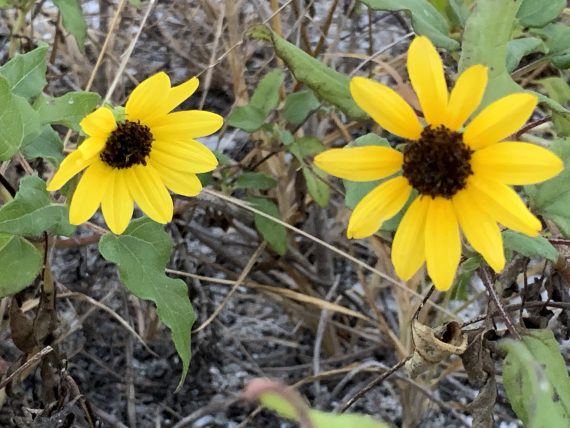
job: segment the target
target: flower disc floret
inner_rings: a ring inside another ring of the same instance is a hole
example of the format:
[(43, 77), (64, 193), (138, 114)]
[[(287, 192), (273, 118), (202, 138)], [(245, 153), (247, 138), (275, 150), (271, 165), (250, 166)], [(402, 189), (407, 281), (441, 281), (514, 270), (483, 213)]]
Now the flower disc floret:
[(116, 129), (110, 134), (100, 155), (101, 160), (112, 168), (122, 169), (131, 167), (134, 165), (141, 165), (146, 166), (147, 160), (151, 152), (153, 137), (149, 127), (138, 122), (134, 122), (127, 120), (123, 123), (118, 124)]

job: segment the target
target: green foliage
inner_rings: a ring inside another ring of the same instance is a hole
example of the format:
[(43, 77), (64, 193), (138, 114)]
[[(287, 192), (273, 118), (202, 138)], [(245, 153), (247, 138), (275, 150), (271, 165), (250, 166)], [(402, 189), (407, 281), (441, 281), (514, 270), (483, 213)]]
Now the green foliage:
[[(256, 228), (263, 238), (269, 245), (272, 249), (280, 255), (284, 255), (287, 249), (287, 236), (285, 227), (259, 214), (255, 213), (254, 220)], [(246, 199), (252, 206), (254, 208), (262, 212), (278, 219), (280, 218), (279, 209), (273, 202), (266, 198), (260, 197), (247, 197)]]
[(11, 92), (9, 84), (6, 79), (0, 76), (0, 128), (3, 132), (0, 132), (0, 160), (5, 160), (9, 159), (17, 152), (23, 141), (24, 135), (24, 124), (19, 109), (19, 104), (16, 98)]
[(55, 5), (59, 10), (63, 19), (63, 27), (72, 34), (76, 41), (79, 48), (83, 50), (85, 41), (87, 36), (87, 25), (82, 13), (80, 0), (53, 0)]
[(0, 207), (0, 233), (2, 232), (27, 236), (35, 236), (47, 231), (56, 234), (71, 235), (75, 228), (68, 223), (68, 210), (67, 206), (60, 204), (53, 204), (48, 193), (45, 188), (46, 184), (43, 180), (37, 177), (28, 176), (22, 178), (20, 182), (20, 187), (14, 199)]
[(322, 207), (326, 207), (330, 200), (330, 189), (326, 180), (326, 174), (317, 168), (311, 169), (305, 161), (305, 158), (313, 156), (321, 152), (325, 149), (323, 145), (319, 139), (312, 137), (303, 137), (296, 140), (289, 146), (289, 150), (297, 159), (301, 165), (302, 171), (307, 187), (308, 192), (318, 205)]
[(318, 97), (337, 107), (351, 118), (357, 120), (364, 120), (368, 117), (353, 101), (349, 91), (349, 78), (345, 75), (338, 72), (328, 67), (320, 61), (287, 41), (263, 25), (256, 25), (250, 31), (250, 37), (272, 42), (276, 55), (283, 60), (298, 81), (303, 83), (313, 90)]
[(396, 11), (403, 10), (410, 14), (413, 28), (418, 34), (427, 36), (437, 46), (450, 50), (457, 50), (460, 44), (455, 40), (449, 37), (449, 26), (447, 21), (429, 1), (425, 0), (362, 0), (360, 1), (372, 9), (379, 10)]
[(320, 103), (312, 91), (308, 90), (290, 93), (286, 98), (283, 113), (286, 120), (292, 125), (297, 126), (303, 123), (311, 112), (319, 107)]
[(567, 25), (559, 23), (553, 23), (541, 28), (532, 29), (531, 33), (542, 38), (547, 48), (547, 56), (551, 61), (553, 65), (562, 69), (570, 68), (570, 27)]
[(28, 241), (21, 237), (0, 232), (0, 298), (14, 294), (20, 291), (32, 283), (42, 268), (42, 255), (38, 249)]
[(92, 112), (100, 101), (100, 95), (90, 92), (69, 92), (62, 96), (55, 98), (44, 96), (38, 98), (34, 106), (40, 114), (42, 124), (58, 124), (63, 125), (75, 131), (80, 131), (79, 123), (86, 115)]
[(8, 81), (10, 90), (16, 95), (26, 98), (31, 98), (39, 95), (47, 83), (45, 77), (47, 66), (47, 58), (48, 46), (42, 43), (39, 47), (25, 54), (18, 54), (4, 65), (0, 67), (0, 76), (2, 76)]
[(106, 234), (101, 239), (99, 245), (99, 251), (105, 259), (118, 265), (120, 278), (124, 285), (136, 296), (142, 299), (153, 301), (156, 305), (159, 318), (171, 331), (173, 341), (183, 364), (183, 370), (178, 388), (180, 388), (187, 374), (191, 357), (190, 336), (195, 317), (194, 311), (188, 296), (187, 286), (182, 280), (169, 278), (164, 272), (172, 250), (172, 244), (170, 236), (163, 230), (162, 226), (146, 218), (141, 218), (131, 222), (123, 235)]
[(481, 266), (482, 260), (480, 255), (467, 258), (464, 262), (461, 263), (454, 287), (451, 291), (450, 299), (465, 301), (469, 298), (468, 288), (471, 282), (473, 276), (477, 270)]
[(262, 111), (251, 105), (241, 106), (235, 107), (226, 119), (227, 125), (241, 129), (247, 132), (253, 132), (262, 127), (265, 121), (265, 116)]
[(55, 166), (59, 165), (59, 164), (63, 158), (63, 143), (57, 132), (55, 132), (51, 126), (45, 125), (47, 126), (42, 127), (39, 135), (32, 139), (29, 144), (22, 148), (22, 152), (26, 159), (31, 160), (31, 159), (40, 158), (47, 159)]
[[(558, 77), (549, 77), (538, 80), (536, 83), (541, 84), (550, 98), (561, 105), (565, 105), (570, 102), (570, 87), (565, 79)], [(565, 137), (570, 136), (570, 115), (553, 110), (552, 115), (553, 124), (558, 136)]]
[(509, 41), (507, 45), (507, 55), (506, 60), (508, 72), (512, 72), (518, 65), (523, 57), (531, 53), (538, 52), (545, 52), (545, 47), (543, 41), (535, 37), (526, 37), (522, 38)]
[(570, 140), (566, 139), (561, 139), (554, 142), (550, 148), (554, 152), (564, 161), (565, 169), (556, 177), (543, 183), (525, 187), (525, 191), (529, 198), (529, 202), (533, 212), (537, 213), (555, 222), (566, 237), (570, 237), (570, 204)]
[(520, 254), (530, 258), (537, 257), (545, 258), (553, 262), (557, 262), (559, 254), (557, 250), (547, 239), (541, 236), (532, 237), (512, 231), (508, 230), (502, 233), (504, 246), (507, 249), (513, 250)]
[(503, 380), (506, 393), (513, 409), (525, 426), (533, 428), (545, 428), (570, 426), (570, 381), (564, 360), (553, 334), (550, 330), (532, 330), (521, 336), (523, 341), (506, 340), (502, 342), (501, 347), (508, 352), (504, 362), (503, 373)]
[(14, 101), (19, 113), (23, 125), (21, 149), (30, 143), (39, 135), (41, 126), (39, 113), (31, 107), (27, 100), (22, 97), (14, 95)]
[(265, 174), (257, 172), (244, 172), (237, 177), (234, 187), (236, 188), (266, 190), (274, 188), (277, 184), (276, 180), (269, 176)]
[(526, 27), (542, 27), (556, 19), (559, 16), (566, 5), (566, 0), (550, 0), (546, 1), (542, 0), (523, 0), (517, 15), (517, 17), (522, 25)]

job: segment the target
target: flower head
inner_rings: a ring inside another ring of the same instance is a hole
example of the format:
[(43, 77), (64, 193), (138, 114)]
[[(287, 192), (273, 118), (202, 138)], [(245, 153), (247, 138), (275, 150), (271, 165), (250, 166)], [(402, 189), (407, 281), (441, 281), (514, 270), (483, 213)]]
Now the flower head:
[(47, 187), (49, 191), (58, 190), (75, 175), (86, 169), (73, 195), (70, 206), (70, 223), (80, 224), (88, 220), (100, 206), (107, 224), (111, 231), (118, 234), (123, 232), (131, 219), (135, 202), (148, 217), (160, 223), (168, 223), (173, 217), (173, 202), (168, 190), (186, 196), (196, 196), (203, 188), (196, 174), (211, 171), (217, 166), (217, 159), (208, 148), (193, 138), (210, 135), (218, 130), (223, 124), (222, 116), (209, 112), (196, 110), (170, 112), (194, 93), (199, 83), (197, 78), (193, 78), (177, 86), (172, 87), (168, 76), (161, 71), (140, 83), (131, 94), (125, 106), (125, 120), (117, 122), (111, 110), (104, 106), (85, 117), (80, 124), (87, 137), (79, 147), (65, 158)]
[(515, 141), (501, 141), (515, 132), (528, 120), (537, 103), (537, 97), (527, 93), (514, 93), (491, 103), (463, 127), (481, 102), (488, 78), (487, 67), (474, 65), (463, 72), (449, 95), (440, 57), (428, 38), (415, 37), (409, 48), (407, 66), (412, 86), (418, 98), (425, 120), (425, 126), (403, 98), (389, 87), (366, 78), (356, 77), (351, 80), (350, 90), (355, 102), (386, 130), (409, 141), (402, 153), (389, 147), (359, 147), (327, 150), (315, 157), (315, 165), (334, 176), (354, 181), (372, 181), (392, 176), (367, 194), (356, 206), (350, 218), (347, 232), (348, 238), (365, 238), (376, 232), (382, 224), (400, 211), (413, 193), (417, 194), (404, 215), (394, 237), (392, 248), (392, 260), (397, 274), (404, 280), (410, 279), (426, 261), (428, 273), (439, 290), (447, 290), (452, 285), (461, 255), (461, 230), (464, 237), (495, 271), (502, 271), (505, 261), (500, 225), (534, 237), (541, 231), (541, 223), (528, 209), (515, 191), (510, 186), (537, 183), (553, 177), (563, 170), (563, 162), (551, 152), (537, 145)]

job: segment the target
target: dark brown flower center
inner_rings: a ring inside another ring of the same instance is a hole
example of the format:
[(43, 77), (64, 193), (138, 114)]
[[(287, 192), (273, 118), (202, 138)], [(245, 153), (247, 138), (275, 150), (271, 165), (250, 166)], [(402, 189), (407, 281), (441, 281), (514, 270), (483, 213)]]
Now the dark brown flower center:
[(100, 156), (101, 160), (108, 165), (114, 168), (123, 169), (139, 164), (146, 165), (146, 158), (150, 155), (153, 140), (153, 136), (149, 128), (145, 125), (127, 120), (124, 123), (120, 123), (107, 139), (105, 147)]
[(407, 178), (410, 184), (422, 195), (428, 195), (433, 198), (440, 196), (448, 199), (466, 186), (467, 178), (473, 173), (470, 162), (473, 152), (462, 140), (462, 134), (450, 130), (443, 125), (436, 128), (429, 126), (424, 129), (419, 140), (407, 144), (404, 150), (403, 175)]

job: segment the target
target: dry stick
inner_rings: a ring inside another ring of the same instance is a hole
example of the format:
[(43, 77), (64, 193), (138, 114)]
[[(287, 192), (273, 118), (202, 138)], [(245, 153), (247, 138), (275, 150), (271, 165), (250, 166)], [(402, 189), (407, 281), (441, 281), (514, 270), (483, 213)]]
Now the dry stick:
[(248, 262), (238, 279), (235, 283), (222, 302), (205, 322), (197, 328), (192, 331), (192, 333), (197, 333), (202, 330), (210, 324), (217, 316), (225, 306), (233, 294), (236, 290), (243, 282), (247, 276), (250, 272), (256, 262), (258, 257), (264, 250), (266, 246), (266, 242), (262, 242), (251, 257)]
[[(203, 192), (221, 199), (243, 208), (281, 225), (290, 230), (336, 253), (367, 270), (375, 274), (408, 293), (420, 299), (425, 297), (410, 289), (403, 284), (394, 279), (388, 275), (378, 270), (353, 256), (318, 238), (308, 233), (259, 210), (240, 200), (209, 189), (204, 189)], [(428, 300), (426, 303), (444, 313), (454, 318), (456, 315), (439, 305)]]
[(48, 354), (54, 350), (51, 346), (47, 346), (31, 357), (25, 362), (6, 378), (0, 382), (0, 389), (2, 389), (11, 382), (13, 378), (17, 376), (30, 367), (40, 362), (40, 360)]
[(496, 292), (488, 270), (486, 267), (481, 267), (479, 271), (481, 278), (488, 292), (490, 297), (494, 302), (497, 307), (499, 312), (503, 319), (512, 337), (517, 340), (522, 340), (519, 334), (515, 328), (513, 322), (510, 317), (507, 313)]
[[(216, 32), (213, 45), (211, 49), (211, 55), (210, 59), (209, 64), (213, 64), (215, 61), (215, 56), (218, 49), (219, 40), (221, 39), (222, 32), (224, 27), (223, 23), (225, 16), (225, 8), (221, 7), (218, 20)], [(204, 81), (203, 87), (202, 94), (199, 105), (199, 110), (203, 109), (210, 86), (212, 78), (213, 72), (213, 67), (208, 67)]]

